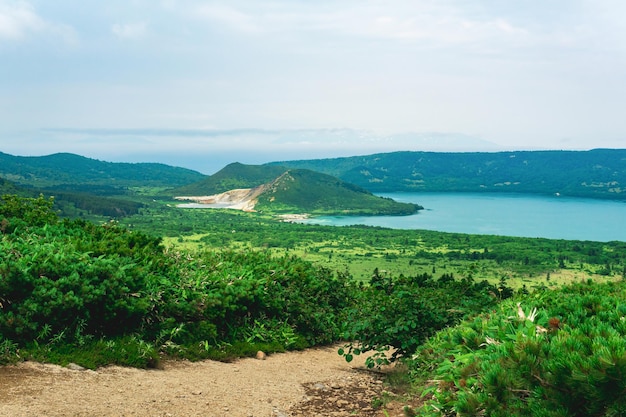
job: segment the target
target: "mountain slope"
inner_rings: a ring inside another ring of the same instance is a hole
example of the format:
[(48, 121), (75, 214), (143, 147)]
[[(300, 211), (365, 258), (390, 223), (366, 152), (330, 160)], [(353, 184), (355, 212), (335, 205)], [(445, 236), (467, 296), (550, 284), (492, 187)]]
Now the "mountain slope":
[(186, 187), (176, 189), (179, 200), (191, 200), (210, 205), (217, 208), (222, 207), (262, 211), (270, 213), (348, 214), (388, 214), (392, 215), (409, 214), (416, 212), (420, 207), (414, 204), (399, 203), (392, 200), (375, 196), (362, 188), (345, 182), (332, 176), (304, 169), (288, 169), (277, 166), (253, 166), (236, 163), (230, 165), (207, 179)]
[(304, 169), (293, 169), (285, 172), (274, 181), (266, 186), (264, 192), (259, 195), (256, 210), (270, 210), (274, 212), (305, 212), (313, 214), (357, 214), (361, 215), (376, 214), (411, 214), (417, 211), (420, 207), (413, 204), (399, 203), (392, 200), (375, 196), (364, 189), (331, 176)]
[(199, 181), (177, 188), (170, 193), (173, 195), (194, 195), (203, 196), (217, 194), (236, 189), (240, 189), (253, 188), (272, 181), (285, 172), (287, 168), (280, 166), (271, 166), (249, 165), (236, 162), (228, 165), (219, 171), (212, 175), (199, 180)]
[(90, 186), (107, 187), (116, 189), (137, 186), (175, 187), (194, 182), (204, 178), (203, 174), (187, 169), (155, 163), (119, 163), (105, 162), (68, 153), (59, 153), (46, 156), (30, 157), (14, 156), (0, 152), (0, 177), (10, 180), (18, 184), (41, 188), (58, 187), (74, 190), (76, 185), (86, 189)]
[(5, 179), (0, 178), (0, 195), (13, 194), (23, 196), (30, 194), (28, 192), (14, 183)]
[(86, 193), (61, 191), (45, 190), (29, 187), (22, 187), (10, 181), (0, 178), (0, 196), (5, 195), (15, 195), (33, 198), (42, 195), (47, 198), (54, 197), (54, 208), (61, 216), (68, 217), (75, 217), (90, 214), (99, 216), (116, 217), (121, 217), (137, 213), (144, 204), (126, 199), (120, 198), (105, 197)]
[(275, 162), (270, 165), (309, 169), (335, 176), (373, 192), (414, 191), (514, 192), (555, 194), (601, 198), (626, 199), (626, 150), (597, 149), (589, 151), (541, 151), (457, 153), (417, 152), (399, 152), (342, 158)]

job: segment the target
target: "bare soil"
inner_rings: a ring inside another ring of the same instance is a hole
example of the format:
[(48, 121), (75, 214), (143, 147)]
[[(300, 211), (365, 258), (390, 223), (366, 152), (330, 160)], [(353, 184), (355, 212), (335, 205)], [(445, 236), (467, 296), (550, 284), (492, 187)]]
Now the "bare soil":
[(366, 417), (403, 416), (402, 406), (397, 403), (383, 407), (372, 407), (372, 400), (388, 390), (382, 380), (383, 374), (366, 370), (362, 362), (348, 363), (338, 355), (336, 346), (270, 355), (265, 359), (242, 359), (232, 363), (205, 361), (192, 363), (185, 361), (165, 361), (161, 370), (144, 370), (111, 366), (96, 370), (74, 370), (54, 365), (27, 362), (0, 368), (0, 416), (193, 416), (272, 417), (361, 416)]

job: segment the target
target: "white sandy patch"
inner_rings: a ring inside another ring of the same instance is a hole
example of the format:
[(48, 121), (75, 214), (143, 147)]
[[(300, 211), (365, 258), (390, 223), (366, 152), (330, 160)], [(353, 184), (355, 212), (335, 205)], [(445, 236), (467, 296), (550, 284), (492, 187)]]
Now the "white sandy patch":
[(178, 196), (174, 199), (181, 201), (192, 201), (193, 203), (180, 204), (176, 207), (187, 208), (221, 208), (236, 209), (246, 211), (254, 211), (254, 207), (257, 201), (257, 197), (264, 191), (264, 186), (247, 189), (236, 189), (218, 194), (206, 196)]

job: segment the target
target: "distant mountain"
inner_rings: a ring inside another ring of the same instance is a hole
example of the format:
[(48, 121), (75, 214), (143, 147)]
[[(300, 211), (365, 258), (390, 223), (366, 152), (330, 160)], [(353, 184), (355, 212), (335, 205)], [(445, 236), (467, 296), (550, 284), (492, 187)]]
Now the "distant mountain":
[(399, 152), (340, 158), (275, 162), (268, 165), (312, 170), (332, 175), (373, 192), (414, 191), (511, 192), (551, 194), (599, 198), (626, 199), (626, 149), (597, 149), (589, 151), (537, 151), (448, 153), (426, 152)]
[(81, 187), (83, 191), (90, 187), (100, 187), (108, 190), (139, 186), (168, 187), (175, 187), (194, 182), (204, 178), (203, 174), (191, 170), (155, 163), (118, 163), (106, 162), (68, 153), (59, 153), (46, 156), (30, 157), (14, 156), (0, 152), (0, 177), (12, 181), (16, 184), (40, 188), (58, 187), (60, 189), (75, 191), (77, 187)]
[(171, 188), (196, 181), (205, 176), (197, 172), (155, 163), (117, 163), (105, 162), (67, 153), (62, 153), (38, 157), (24, 157), (8, 155), (0, 152), (0, 194), (16, 194), (27, 197), (34, 197), (40, 194), (55, 197), (55, 207), (62, 215), (72, 217), (88, 214), (111, 217), (119, 217), (137, 213), (143, 204), (137, 201), (132, 201), (127, 198), (113, 198), (131, 193), (127, 189), (134, 187), (148, 187)]
[(397, 215), (414, 213), (422, 207), (414, 204), (401, 203), (388, 199), (375, 196), (361, 187), (350, 184), (332, 176), (304, 169), (290, 169), (278, 166), (255, 166), (237, 163), (229, 165), (212, 176), (194, 184), (176, 189), (178, 199), (187, 199), (212, 204), (222, 207), (241, 208), (274, 213), (344, 214), (384, 214)]

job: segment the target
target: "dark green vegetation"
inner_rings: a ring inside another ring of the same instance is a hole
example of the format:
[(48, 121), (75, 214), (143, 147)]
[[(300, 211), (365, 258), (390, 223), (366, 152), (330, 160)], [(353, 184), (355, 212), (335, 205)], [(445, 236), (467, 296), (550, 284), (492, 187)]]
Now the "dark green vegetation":
[(292, 214), (306, 213), (315, 215), (332, 214), (363, 215), (405, 215), (414, 213), (422, 207), (415, 204), (396, 202), (390, 199), (375, 196), (368, 191), (328, 175), (301, 169), (289, 169), (277, 166), (255, 166), (236, 163), (229, 165), (215, 174), (194, 184), (173, 190), (174, 195), (197, 196), (207, 196), (238, 189), (255, 189), (255, 210), (273, 214), (287, 213)]
[(346, 339), (360, 342), (350, 343), (339, 351), (349, 362), (357, 354), (372, 352), (366, 362), (371, 367), (388, 363), (412, 354), (427, 338), (439, 330), (456, 323), (464, 317), (478, 313), (513, 295), (513, 290), (503, 284), (499, 286), (483, 281), (476, 283), (470, 278), (455, 280), (453, 274), (445, 274), (435, 280), (431, 274), (424, 273), (419, 275), (393, 277), (382, 275), (376, 269), (367, 286), (358, 293), (358, 302), (350, 312)]
[(305, 168), (329, 174), (373, 192), (392, 192), (403, 191), (508, 192), (554, 194), (599, 198), (626, 199), (626, 150), (597, 149), (589, 151), (531, 151), (483, 153), (400, 152), (330, 159), (277, 162), (273, 164), (296, 168)]
[(201, 173), (181, 168), (176, 168), (161, 164), (145, 163), (109, 163), (67, 153), (38, 157), (21, 157), (0, 153), (0, 194), (15, 194), (27, 197), (36, 197), (41, 194), (55, 196), (55, 208), (65, 217), (85, 216), (89, 218), (96, 216), (103, 216), (116, 218), (134, 214), (143, 206), (145, 192), (148, 188), (151, 194), (160, 193), (160, 191), (192, 182), (204, 177)]
[(132, 187), (173, 187), (180, 186), (200, 180), (204, 175), (191, 170), (155, 163), (114, 163), (101, 161), (67, 153), (60, 153), (46, 156), (34, 157), (13, 156), (0, 152), (0, 177), (4, 178), (21, 185), (45, 189), (56, 187), (60, 189), (75, 191), (86, 191), (93, 187), (94, 193), (110, 192), (116, 189), (126, 189)]
[(206, 251), (191, 253), (165, 250), (158, 239), (136, 231), (130, 231), (110, 222), (98, 225), (80, 220), (60, 220), (52, 210), (52, 202), (43, 198), (26, 199), (5, 195), (0, 203), (0, 359), (4, 362), (21, 358), (32, 358), (58, 362), (76, 361), (85, 366), (93, 367), (112, 362), (137, 366), (155, 366), (160, 353), (191, 358), (222, 358), (253, 353), (260, 348), (269, 352), (303, 347), (337, 340), (341, 332), (345, 308), (352, 303), (353, 290), (347, 277), (290, 256), (273, 256), (265, 252)]

